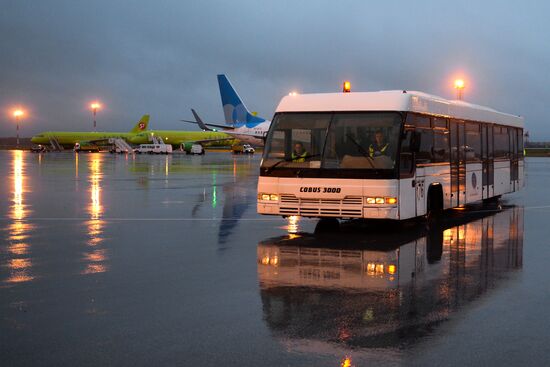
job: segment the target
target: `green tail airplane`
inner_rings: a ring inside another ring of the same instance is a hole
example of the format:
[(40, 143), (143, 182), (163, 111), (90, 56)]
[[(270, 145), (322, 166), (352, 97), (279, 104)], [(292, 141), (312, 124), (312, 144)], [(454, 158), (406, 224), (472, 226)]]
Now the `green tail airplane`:
[(59, 144), (65, 148), (73, 148), (77, 143), (83, 146), (95, 146), (108, 144), (109, 139), (117, 138), (121, 138), (132, 144), (147, 144), (151, 142), (153, 136), (160, 138), (167, 144), (171, 144), (176, 148), (183, 146), (187, 149), (193, 144), (228, 145), (234, 141), (234, 137), (220, 132), (206, 131), (147, 130), (150, 116), (146, 113), (139, 121), (130, 132), (65, 132), (57, 131), (43, 132), (36, 135), (31, 138), (31, 142), (35, 144), (48, 145), (55, 139)]
[(128, 132), (70, 132), (52, 131), (39, 133), (31, 138), (31, 142), (35, 144), (48, 145), (53, 140), (57, 140), (58, 143), (65, 148), (73, 148), (77, 142), (82, 145), (100, 145), (103, 143), (107, 143), (109, 139), (116, 138), (121, 138), (127, 140), (140, 133), (147, 130), (150, 116), (145, 113), (133, 129)]
[(173, 147), (178, 148), (182, 147), (186, 150), (188, 150), (192, 144), (199, 144), (225, 146), (230, 145), (235, 141), (235, 138), (227, 134), (221, 132), (207, 131), (184, 131), (162, 130), (148, 130), (136, 134), (125, 140), (132, 144), (149, 144), (152, 140), (152, 135), (163, 140), (165, 144), (171, 144)]

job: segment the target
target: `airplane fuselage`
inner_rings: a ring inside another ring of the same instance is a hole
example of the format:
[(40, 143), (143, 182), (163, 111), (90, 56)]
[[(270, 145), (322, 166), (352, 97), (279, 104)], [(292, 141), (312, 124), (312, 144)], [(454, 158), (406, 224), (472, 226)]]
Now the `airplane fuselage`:
[(241, 142), (250, 144), (254, 146), (263, 146), (271, 123), (272, 122), (267, 120), (263, 122), (252, 127), (248, 127), (244, 125), (240, 127), (237, 127), (231, 130), (223, 131), (230, 135), (241, 141)]
[(219, 142), (213, 142), (208, 144), (223, 145), (230, 145), (230, 141), (233, 137), (223, 132), (186, 131), (160, 130), (150, 130), (145, 132), (141, 132), (128, 139), (128, 142), (135, 144), (147, 144), (151, 142), (151, 135), (162, 138), (165, 144), (170, 144), (177, 147), (183, 143), (191, 143), (196, 141), (209, 140), (219, 140)]
[(106, 140), (113, 138), (120, 138), (128, 140), (137, 133), (123, 132), (71, 132), (51, 131), (49, 132), (42, 132), (32, 137), (31, 142), (35, 144), (49, 145), (51, 139), (56, 139), (59, 143), (61, 145), (66, 148), (72, 148), (76, 143)]

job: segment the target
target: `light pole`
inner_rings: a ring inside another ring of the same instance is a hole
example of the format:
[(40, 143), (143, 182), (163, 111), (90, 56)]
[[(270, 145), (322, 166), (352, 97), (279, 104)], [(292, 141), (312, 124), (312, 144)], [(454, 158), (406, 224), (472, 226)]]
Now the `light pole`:
[(463, 90), (465, 86), (464, 80), (460, 79), (456, 79), (454, 83), (454, 86), (457, 92), (457, 100), (462, 100), (463, 98)]
[(16, 123), (16, 147), (19, 148), (19, 142), (20, 144), (19, 137), (19, 121), (22, 115), (23, 117), (24, 113), (22, 110), (18, 109), (13, 112), (13, 116), (15, 117)]
[(101, 108), (101, 105), (97, 102), (93, 102), (92, 104), (91, 102), (90, 108), (92, 109), (93, 115), (93, 130), (95, 133), (97, 124), (96, 123), (96, 118), (97, 110)]

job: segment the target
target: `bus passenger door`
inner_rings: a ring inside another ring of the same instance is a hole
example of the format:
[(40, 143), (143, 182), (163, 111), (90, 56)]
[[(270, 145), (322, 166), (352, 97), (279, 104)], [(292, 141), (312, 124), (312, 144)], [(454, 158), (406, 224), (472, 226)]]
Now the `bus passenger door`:
[(463, 121), (458, 122), (458, 147), (459, 145), (458, 154), (458, 159), (459, 191), (459, 205), (466, 203), (466, 153), (465, 130), (465, 126)]
[(482, 127), (482, 181), (483, 193), (482, 198), (485, 199), (492, 197), (494, 194), (494, 170), (493, 147), (493, 127), (488, 124), (483, 124)]
[(414, 130), (406, 130), (402, 137), (399, 163), (400, 167), (399, 194), (399, 215), (400, 219), (405, 219), (415, 217), (416, 215), (415, 170), (414, 149), (411, 149), (411, 143), (413, 139)]
[(465, 201), (465, 178), (466, 174), (464, 144), (465, 146), (464, 125), (463, 121), (451, 120), (450, 125), (450, 147), (451, 183), (451, 206), (454, 207), (459, 205)]
[(511, 164), (510, 171), (510, 190), (513, 192), (519, 189), (518, 180), (518, 174), (519, 168), (518, 157), (517, 130), (513, 128), (509, 128), (510, 134), (509, 133), (510, 139), (509, 138), (510, 144), (510, 166)]

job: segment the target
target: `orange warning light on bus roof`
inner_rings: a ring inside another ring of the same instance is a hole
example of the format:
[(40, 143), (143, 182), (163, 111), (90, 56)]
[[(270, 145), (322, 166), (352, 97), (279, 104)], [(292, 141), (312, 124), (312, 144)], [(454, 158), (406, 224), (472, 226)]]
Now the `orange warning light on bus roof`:
[(346, 93), (347, 93), (351, 92), (351, 83), (348, 81), (344, 81), (343, 86), (343, 92)]

